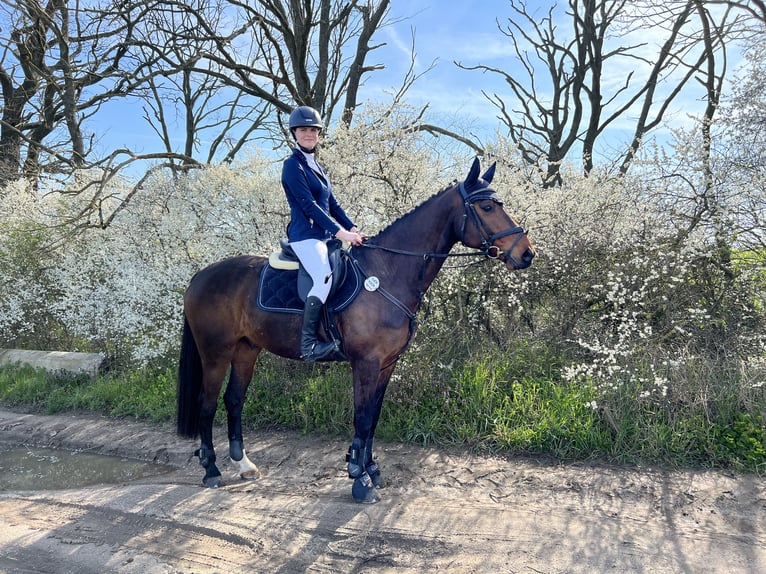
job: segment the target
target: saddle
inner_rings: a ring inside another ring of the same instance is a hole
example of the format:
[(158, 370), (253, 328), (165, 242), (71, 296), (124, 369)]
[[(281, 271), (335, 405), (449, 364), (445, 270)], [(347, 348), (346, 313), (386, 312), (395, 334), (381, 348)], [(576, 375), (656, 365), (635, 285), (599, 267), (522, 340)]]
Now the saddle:
[[(280, 242), (280, 250), (272, 253), (267, 264), (262, 270), (258, 292), (257, 304), (260, 309), (271, 312), (302, 313), (304, 308), (306, 298), (312, 286), (312, 279), (302, 266), (287, 240), (283, 238)], [(361, 274), (352, 261), (347, 250), (340, 240), (334, 239), (328, 242), (328, 253), (331, 270), (331, 288), (325, 308), (329, 316), (344, 309), (354, 300), (362, 286)]]

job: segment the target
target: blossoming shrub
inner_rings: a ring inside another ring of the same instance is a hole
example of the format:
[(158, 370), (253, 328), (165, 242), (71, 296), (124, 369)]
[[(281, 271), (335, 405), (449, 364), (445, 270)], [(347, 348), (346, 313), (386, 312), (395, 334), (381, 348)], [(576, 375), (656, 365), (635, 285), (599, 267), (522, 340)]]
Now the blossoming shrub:
[[(764, 389), (764, 285), (761, 257), (727, 247), (712, 223), (684, 229), (696, 206), (666, 205), (667, 190), (658, 184), (665, 178), (608, 179), (568, 173), (561, 188), (533, 190), (517, 171), (501, 168), (498, 183), (511, 211), (523, 214), (539, 253), (531, 269), (510, 273), (499, 265), (484, 264), (473, 268), (445, 271), (429, 293), (426, 318), (417, 347), (405, 358), (402, 379), (409, 378), (408, 366), (437, 365), (476, 369), (480, 357), (490, 355), (510, 368), (503, 380), (484, 387), (498, 393), (469, 427), (492, 443), (521, 446), (521, 436), (533, 450), (542, 444), (530, 425), (503, 415), (519, 411), (513, 381), (543, 396), (556, 396), (580, 419), (599, 423), (589, 433), (589, 449), (600, 443), (603, 453), (620, 452), (627, 459), (639, 458), (654, 444), (666, 460), (709, 461), (719, 435), (710, 429), (730, 426), (739, 412), (750, 412), (757, 425), (766, 404)], [(414, 378), (430, 388), (430, 400), (439, 395), (456, 403), (471, 404), (459, 379), (434, 366), (435, 382)], [(443, 401), (420, 418), (445, 430), (453, 413)], [(518, 348), (532, 349), (539, 359), (513, 365)], [(597, 417), (583, 417), (575, 406), (589, 408)], [(454, 439), (467, 435), (462, 431), (443, 434)], [(526, 421), (547, 420), (543, 412)], [(553, 437), (567, 436), (560, 426)], [(577, 386), (582, 390), (580, 399), (574, 399)], [(393, 400), (407, 402), (394, 391)]]
[[(737, 218), (703, 210), (703, 170), (691, 160), (674, 165), (665, 158), (643, 157), (640, 177), (616, 179), (594, 173), (587, 178), (566, 167), (561, 187), (540, 189), (533, 174), (518, 168), (512, 144), (498, 137), (491, 150), (499, 165), (493, 183), (508, 210), (526, 225), (539, 254), (529, 269), (510, 273), (500, 262), (469, 258), (450, 258), (424, 299), (418, 331), (394, 373), (380, 423), (380, 436), (407, 440), (469, 443), (491, 448), (552, 452), (564, 457), (583, 457), (593, 453), (629, 460), (745, 461), (750, 469), (766, 462), (762, 454), (766, 385), (763, 251), (736, 245)], [(19, 183), (0, 191), (0, 346), (106, 351), (113, 363), (134, 370), (156, 361), (165, 362), (162, 385), (148, 385), (153, 400), (173, 400), (158, 390), (168, 385), (178, 352), (183, 292), (194, 272), (217, 259), (240, 253), (268, 254), (282, 237), (289, 214), (279, 181), (281, 160), (255, 155), (232, 166), (210, 166), (183, 176), (157, 173), (125, 204), (128, 189), (117, 182), (102, 195), (101, 211), (117, 215), (105, 229), (77, 214), (93, 213), (84, 197), (37, 192)], [(328, 132), (321, 160), (330, 169), (339, 201), (371, 236), (457, 178), (464, 177), (472, 158), (449, 146), (432, 147), (429, 140), (410, 128), (414, 113), (406, 108), (390, 113), (370, 107), (364, 124)], [(278, 424), (335, 431), (352, 425), (350, 380), (343, 367), (308, 367), (267, 357), (262, 362), (245, 412), (253, 425)], [(110, 397), (92, 404), (118, 404)]]
[[(104, 229), (74, 215), (84, 210), (77, 197), (62, 200), (56, 195), (25, 194), (23, 204), (15, 192), (2, 195), (3, 212), (15, 214), (3, 220), (1, 263), (6, 284), (18, 286), (4, 290), (0, 303), (6, 311), (1, 345), (36, 344), (43, 348), (104, 351), (113, 359), (136, 367), (158, 357), (171, 355), (177, 349), (182, 315), (182, 293), (195, 271), (220, 258), (245, 252), (266, 253), (275, 247), (284, 228), (285, 210), (272, 164), (261, 158), (252, 158), (247, 162), (232, 167), (214, 166), (176, 178), (157, 175), (121, 209), (110, 225)], [(40, 336), (24, 339), (24, 325), (36, 322), (31, 311), (42, 310), (49, 322), (62, 326), (59, 340), (44, 341)], [(117, 209), (125, 195), (123, 190), (113, 189), (101, 208), (106, 211)], [(81, 342), (75, 349), (66, 344), (74, 340)], [(39, 262), (40, 269), (31, 274), (30, 267)], [(28, 261), (27, 265), (14, 264), (17, 259)]]
[(58, 250), (51, 246), (54, 242), (55, 211), (50, 200), (40, 200), (37, 193), (22, 180), (0, 190), (0, 346), (16, 345), (34, 348), (68, 342), (67, 329), (49, 309), (58, 296), (59, 286), (54, 277), (60, 256)]

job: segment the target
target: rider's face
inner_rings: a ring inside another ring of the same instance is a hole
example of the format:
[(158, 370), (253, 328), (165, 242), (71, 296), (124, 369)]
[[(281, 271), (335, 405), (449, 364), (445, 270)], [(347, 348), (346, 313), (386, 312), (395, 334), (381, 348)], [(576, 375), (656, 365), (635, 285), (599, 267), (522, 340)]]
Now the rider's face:
[(307, 149), (313, 149), (316, 145), (318, 141), (320, 132), (319, 128), (312, 126), (306, 127), (298, 127), (295, 131), (297, 143), (301, 146)]

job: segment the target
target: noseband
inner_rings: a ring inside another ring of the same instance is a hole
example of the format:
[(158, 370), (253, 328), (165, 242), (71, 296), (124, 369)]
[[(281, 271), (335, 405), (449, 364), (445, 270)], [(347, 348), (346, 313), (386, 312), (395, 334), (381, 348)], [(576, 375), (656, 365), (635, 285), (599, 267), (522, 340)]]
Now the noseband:
[[(474, 203), (481, 200), (489, 199), (502, 206), (503, 202), (491, 188), (486, 187), (469, 193), (465, 188), (464, 183), (460, 182), (458, 189), (464, 204), (464, 214), (460, 233), (461, 243), (466, 246), (464, 239), (466, 223), (469, 215), (481, 235), (482, 243), (478, 249), (488, 258), (499, 259), (505, 262), (511, 261), (517, 266), (522, 266), (512, 255), (513, 250), (521, 239), (528, 234), (528, 230), (518, 225), (493, 234), (487, 227), (477, 213)], [(498, 239), (509, 235), (518, 235), (507, 252), (492, 244)]]

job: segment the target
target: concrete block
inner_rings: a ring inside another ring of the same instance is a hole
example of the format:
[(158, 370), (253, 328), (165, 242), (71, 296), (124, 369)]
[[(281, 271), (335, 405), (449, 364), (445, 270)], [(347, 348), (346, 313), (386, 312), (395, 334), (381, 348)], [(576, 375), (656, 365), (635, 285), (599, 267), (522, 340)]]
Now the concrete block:
[(0, 365), (29, 365), (35, 368), (43, 368), (52, 372), (63, 371), (73, 373), (84, 373), (94, 377), (99, 371), (103, 369), (105, 358), (102, 353), (92, 353), (11, 349), (0, 349)]

